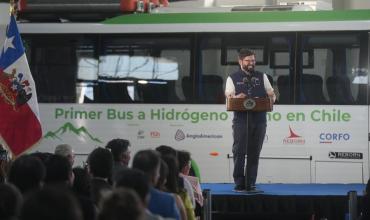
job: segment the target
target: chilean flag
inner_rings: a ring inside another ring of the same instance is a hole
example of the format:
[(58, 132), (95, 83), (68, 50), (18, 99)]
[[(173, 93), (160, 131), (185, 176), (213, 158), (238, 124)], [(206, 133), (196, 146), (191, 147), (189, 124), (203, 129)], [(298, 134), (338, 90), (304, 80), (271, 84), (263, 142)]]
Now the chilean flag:
[(16, 157), (32, 147), (41, 139), (42, 133), (35, 84), (32, 77), (21, 39), (14, 16), (11, 16), (10, 23), (7, 28), (5, 42), (3, 47), (0, 52), (0, 136), (5, 144), (12, 153)]

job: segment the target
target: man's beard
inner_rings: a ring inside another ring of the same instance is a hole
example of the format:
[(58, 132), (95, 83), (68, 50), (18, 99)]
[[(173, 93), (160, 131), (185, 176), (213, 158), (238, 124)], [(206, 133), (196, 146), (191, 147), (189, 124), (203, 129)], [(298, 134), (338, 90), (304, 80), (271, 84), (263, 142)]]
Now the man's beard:
[(244, 71), (250, 72), (250, 73), (254, 72), (255, 65), (243, 65), (242, 67)]

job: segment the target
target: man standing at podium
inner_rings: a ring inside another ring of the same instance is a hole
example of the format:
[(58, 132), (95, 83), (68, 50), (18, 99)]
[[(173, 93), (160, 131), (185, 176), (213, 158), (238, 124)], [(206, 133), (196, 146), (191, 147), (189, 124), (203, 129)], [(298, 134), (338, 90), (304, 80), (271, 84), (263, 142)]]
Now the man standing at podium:
[[(267, 123), (266, 122), (266, 112), (255, 112), (251, 111), (241, 112), (234, 111), (234, 115), (232, 127), (233, 131), (233, 137), (234, 141), (232, 150), (233, 154), (234, 166), (233, 176), (235, 184), (235, 191), (256, 191), (255, 185), (257, 177), (259, 158), (265, 136)], [(269, 96), (274, 102), (276, 98), (275, 94), (266, 74), (255, 70), (256, 59), (254, 52), (246, 49), (239, 49), (238, 62), (240, 66), (240, 70), (230, 74), (226, 81), (225, 94), (227, 98), (264, 97)], [(245, 155), (247, 155), (247, 162), (245, 166)]]

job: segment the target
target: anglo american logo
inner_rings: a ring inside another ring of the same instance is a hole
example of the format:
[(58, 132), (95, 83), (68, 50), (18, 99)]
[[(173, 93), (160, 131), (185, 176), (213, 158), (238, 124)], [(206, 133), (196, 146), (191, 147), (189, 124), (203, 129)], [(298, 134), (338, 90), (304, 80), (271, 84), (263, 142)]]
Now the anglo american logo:
[(293, 131), (291, 127), (289, 125), (289, 134), (290, 132), (289, 136), (283, 139), (283, 144), (296, 145), (301, 145), (305, 144), (305, 139), (301, 136), (297, 134), (297, 133)]
[(181, 141), (185, 139), (185, 138), (190, 139), (196, 140), (197, 139), (222, 139), (223, 137), (223, 135), (217, 134), (199, 133), (190, 133), (192, 134), (186, 133), (186, 134), (180, 129), (179, 128), (176, 132), (174, 137), (176, 141)]
[(185, 139), (185, 135), (183, 131), (179, 129), (178, 129), (175, 134), (175, 139), (176, 141), (180, 141)]

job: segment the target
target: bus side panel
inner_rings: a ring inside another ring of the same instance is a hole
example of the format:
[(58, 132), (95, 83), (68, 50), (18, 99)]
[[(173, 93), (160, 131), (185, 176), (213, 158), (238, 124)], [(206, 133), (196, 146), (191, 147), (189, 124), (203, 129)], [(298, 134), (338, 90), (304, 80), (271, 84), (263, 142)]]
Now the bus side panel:
[[(125, 138), (130, 140), (132, 144), (131, 150), (133, 155), (139, 150), (156, 147), (163, 144), (172, 146), (176, 148), (189, 151), (200, 169), (202, 182), (232, 182), (232, 131), (231, 126), (232, 112), (225, 112), (225, 105), (186, 105), (132, 104), (86, 104), (82, 105), (72, 104), (40, 104), (40, 113), (43, 127), (44, 137), (35, 151), (45, 151), (52, 152), (57, 144), (64, 143), (71, 144), (75, 149), (77, 156), (77, 165), (81, 165), (91, 151), (98, 146), (104, 147), (109, 140), (115, 138)], [(367, 106), (340, 106), (310, 105), (302, 106), (276, 105), (273, 112), (268, 113), (268, 127), (261, 156), (258, 183), (325, 183), (329, 182), (344, 183), (354, 182), (361, 183), (368, 179), (368, 125), (364, 121), (363, 116), (368, 114)]]

